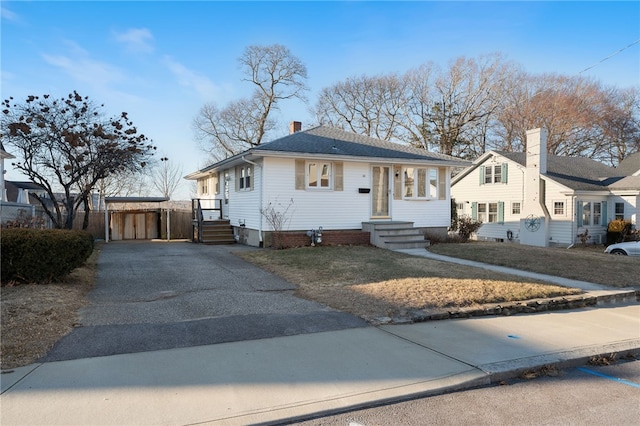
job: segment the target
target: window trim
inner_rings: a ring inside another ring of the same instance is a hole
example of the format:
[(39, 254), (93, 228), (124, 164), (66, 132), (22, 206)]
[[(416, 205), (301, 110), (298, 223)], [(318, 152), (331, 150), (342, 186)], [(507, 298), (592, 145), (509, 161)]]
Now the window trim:
[[(615, 202), (614, 207), (614, 216), (615, 220), (624, 220), (625, 206), (625, 202)], [(621, 211), (619, 211), (618, 207), (621, 207)]]
[[(500, 201), (494, 201), (490, 202), (472, 202), (472, 219), (480, 221), (484, 224), (488, 223), (497, 224), (504, 224), (504, 202)], [(492, 205), (495, 205), (496, 210), (492, 212), (491, 209)], [(493, 218), (496, 220), (489, 220)]]
[[(334, 189), (334, 180), (335, 168), (333, 162), (329, 161), (321, 161), (309, 160), (305, 162), (305, 188), (309, 190), (316, 190), (325, 191)], [(311, 176), (310, 167), (314, 163), (317, 167), (316, 171), (316, 182), (321, 185), (311, 186), (311, 182), (310, 177)], [(323, 177), (323, 168), (328, 165), (328, 173), (327, 186), (322, 186)]]
[[(593, 201), (577, 200), (577, 210), (576, 214), (578, 227), (597, 226), (604, 226), (607, 222), (607, 201)], [(595, 207), (594, 207), (597, 203), (599, 206), (599, 212), (596, 214)], [(588, 212), (588, 221), (585, 221), (585, 212)], [(597, 224), (595, 220), (596, 216), (599, 219)]]
[(236, 166), (234, 170), (235, 172), (235, 185), (234, 187), (236, 192), (241, 192), (252, 191), (253, 189), (254, 166), (251, 164), (241, 164), (243, 165)]
[[(440, 168), (436, 167), (422, 166), (402, 166), (401, 171), (401, 195), (403, 200), (408, 200), (425, 201), (443, 199), (441, 195), (442, 188), (441, 182), (442, 178)], [(413, 182), (411, 186), (407, 186), (408, 169), (413, 169)], [(411, 188), (412, 195), (407, 195), (407, 188)], [(424, 191), (424, 196), (418, 196), (421, 191)], [(417, 180), (416, 175), (419, 177)], [(435, 181), (434, 185), (431, 184)]]
[(506, 184), (508, 181), (508, 163), (504, 162), (499, 164), (495, 164), (481, 165), (479, 169), (479, 185), (498, 184)]
[[(567, 209), (566, 208), (566, 202), (563, 200), (552, 200), (553, 207), (552, 211), (554, 216), (566, 216)], [(560, 213), (558, 213), (557, 206), (555, 205), (560, 204), (561, 204), (562, 210)]]

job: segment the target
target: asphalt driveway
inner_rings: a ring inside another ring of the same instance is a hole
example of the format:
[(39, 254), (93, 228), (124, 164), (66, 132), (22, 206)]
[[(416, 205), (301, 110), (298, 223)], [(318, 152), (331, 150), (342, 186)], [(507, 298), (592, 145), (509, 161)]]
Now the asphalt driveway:
[(335, 310), (320, 304), (295, 297), (292, 284), (245, 261), (234, 255), (234, 251), (257, 249), (241, 245), (211, 246), (191, 243), (137, 242), (111, 242), (104, 245), (99, 259), (96, 284), (90, 295), (90, 304), (80, 311), (80, 325), (59, 341), (40, 362), (45, 362), (185, 347), (353, 328), (367, 326), (366, 322), (352, 315)]

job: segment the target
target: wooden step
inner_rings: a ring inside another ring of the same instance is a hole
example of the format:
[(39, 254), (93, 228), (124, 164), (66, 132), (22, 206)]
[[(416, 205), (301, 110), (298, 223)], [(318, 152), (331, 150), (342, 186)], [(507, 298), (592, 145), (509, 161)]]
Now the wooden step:
[(236, 242), (232, 228), (229, 221), (206, 221), (202, 223), (201, 243), (214, 245), (219, 244), (235, 244)]

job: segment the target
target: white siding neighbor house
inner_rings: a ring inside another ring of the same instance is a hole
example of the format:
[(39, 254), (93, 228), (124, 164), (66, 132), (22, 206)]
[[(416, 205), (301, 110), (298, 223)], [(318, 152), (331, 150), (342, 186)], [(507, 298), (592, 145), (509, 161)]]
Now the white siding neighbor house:
[(484, 223), (475, 235), (478, 240), (513, 241), (536, 246), (569, 246), (581, 241), (579, 236), (587, 231), (589, 236), (588, 243), (596, 244), (605, 243), (608, 222), (615, 219), (630, 221), (635, 227), (640, 203), (640, 153), (632, 154), (615, 169), (588, 158), (547, 155), (546, 145), (547, 133), (545, 129), (535, 129), (527, 132), (527, 153), (492, 151), (487, 152), (474, 161), (472, 165), (452, 179), (451, 193), (457, 207), (457, 215), (467, 215)]
[[(201, 220), (227, 220), (232, 228), (236, 241), (255, 246), (270, 246), (269, 233), (277, 231), (300, 235), (305, 245), (310, 239), (306, 232), (320, 229), (342, 243), (349, 243), (336, 237), (340, 232), (344, 235), (354, 235), (353, 231), (370, 232), (371, 242), (377, 245), (370, 227), (377, 224), (392, 226), (402, 224), (421, 231), (423, 242), (425, 231), (445, 234), (450, 223), (450, 176), (453, 167), (465, 166), (470, 163), (445, 155), (430, 153), (420, 149), (367, 137), (321, 125), (301, 132), (299, 122), (292, 122), (289, 135), (258, 146), (187, 175), (184, 179), (197, 180), (198, 205), (202, 207)], [(275, 229), (264, 213), (269, 211), (278, 214), (285, 220), (281, 229)]]

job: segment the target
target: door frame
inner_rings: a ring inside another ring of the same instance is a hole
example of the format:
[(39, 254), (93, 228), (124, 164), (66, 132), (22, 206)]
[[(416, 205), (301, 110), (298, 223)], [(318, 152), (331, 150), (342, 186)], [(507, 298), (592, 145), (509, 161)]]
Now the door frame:
[[(392, 165), (385, 165), (371, 164), (371, 181), (370, 206), (370, 219), (391, 219), (391, 185)], [(374, 203), (376, 203), (376, 196), (382, 192), (387, 194), (387, 207), (386, 205), (387, 215), (374, 215)], [(380, 168), (383, 175), (386, 168), (387, 177), (386, 182), (382, 181), (374, 182), (374, 168)]]

